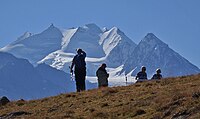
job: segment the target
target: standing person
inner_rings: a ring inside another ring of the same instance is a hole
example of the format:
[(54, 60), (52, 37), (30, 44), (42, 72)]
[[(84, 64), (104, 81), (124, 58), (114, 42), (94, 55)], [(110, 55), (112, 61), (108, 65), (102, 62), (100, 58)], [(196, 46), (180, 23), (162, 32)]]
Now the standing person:
[(138, 81), (136, 82), (142, 82), (146, 80), (147, 80), (146, 67), (142, 66), (141, 71), (137, 73), (137, 75), (135, 79)]
[(74, 70), (75, 76), (76, 86), (77, 92), (84, 91), (86, 88), (85, 84), (86, 70), (86, 61), (85, 63), (86, 53), (81, 49), (77, 49), (77, 55), (75, 55), (72, 61), (72, 63), (70, 69), (71, 74), (73, 72), (73, 68), (75, 64), (75, 72)]
[(108, 85), (108, 79), (109, 75), (106, 70), (105, 68), (107, 67), (105, 63), (103, 63), (98, 69), (96, 72), (96, 75), (98, 79), (97, 78), (98, 82), (98, 86), (99, 88), (102, 87), (107, 87)]
[(155, 73), (151, 79), (161, 79), (162, 77), (161, 73), (161, 69), (158, 68), (156, 71), (156, 75)]

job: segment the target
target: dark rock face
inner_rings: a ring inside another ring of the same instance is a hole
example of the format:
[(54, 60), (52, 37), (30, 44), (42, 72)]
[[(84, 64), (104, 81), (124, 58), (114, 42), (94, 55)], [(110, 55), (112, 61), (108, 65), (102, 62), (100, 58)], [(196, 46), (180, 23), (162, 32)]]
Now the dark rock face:
[(4, 115), (0, 116), (0, 119), (11, 119), (15, 118), (19, 116), (26, 115), (30, 115), (31, 113), (23, 111), (19, 111), (17, 112), (12, 112), (7, 115)]
[(6, 105), (6, 104), (10, 102), (10, 101), (7, 97), (3, 96), (0, 100), (0, 106)]

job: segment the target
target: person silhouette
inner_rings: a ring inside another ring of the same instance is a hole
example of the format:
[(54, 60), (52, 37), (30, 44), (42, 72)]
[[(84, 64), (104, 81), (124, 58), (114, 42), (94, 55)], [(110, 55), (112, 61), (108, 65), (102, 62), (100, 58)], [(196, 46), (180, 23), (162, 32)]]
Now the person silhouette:
[(134, 78), (138, 81), (136, 82), (142, 82), (146, 80), (147, 80), (146, 68), (147, 67), (143, 66), (141, 67), (141, 71), (137, 73), (136, 78)]
[(161, 79), (162, 77), (161, 73), (161, 69), (159, 67), (156, 71), (156, 75), (155, 73), (151, 79)]
[(77, 49), (77, 53), (74, 57), (72, 61), (72, 63), (70, 69), (71, 74), (73, 72), (73, 68), (75, 65), (74, 71), (76, 84), (76, 88), (77, 92), (83, 91), (86, 90), (85, 82), (86, 72), (86, 61), (85, 63), (86, 53), (81, 49)]
[(108, 79), (109, 75), (106, 70), (105, 68), (107, 67), (105, 63), (103, 63), (98, 69), (96, 72), (96, 74), (98, 82), (98, 86), (99, 88), (102, 87), (107, 87), (108, 85)]

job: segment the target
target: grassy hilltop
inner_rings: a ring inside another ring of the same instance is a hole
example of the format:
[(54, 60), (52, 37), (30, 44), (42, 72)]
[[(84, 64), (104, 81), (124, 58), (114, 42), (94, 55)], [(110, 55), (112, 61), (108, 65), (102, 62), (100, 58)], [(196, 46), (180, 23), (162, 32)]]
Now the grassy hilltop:
[(0, 118), (8, 118), (43, 119), (55, 119), (70, 118), (74, 119), (95, 118), (100, 118), (121, 119), (125, 118), (142, 119), (159, 119), (163, 118), (170, 119), (200, 119), (200, 75), (194, 75), (192, 76), (185, 76), (181, 77), (164, 79), (160, 80), (154, 80), (141, 83), (135, 84), (128, 86), (107, 88), (97, 89), (86, 91), (79, 93), (61, 94), (57, 96), (44, 98), (39, 100), (23, 101), (23, 100), (11, 102), (4, 106), (0, 106)]

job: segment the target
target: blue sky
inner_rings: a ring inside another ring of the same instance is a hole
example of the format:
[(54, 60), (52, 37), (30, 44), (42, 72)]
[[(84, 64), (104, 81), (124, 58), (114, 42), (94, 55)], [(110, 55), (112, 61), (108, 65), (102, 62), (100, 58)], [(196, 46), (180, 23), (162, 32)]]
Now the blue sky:
[(177, 52), (194, 64), (200, 67), (200, 40), (198, 35), (200, 34), (200, 0), (0, 0), (0, 48), (11, 42), (17, 39), (21, 35), (27, 31), (37, 34), (45, 30), (52, 22), (57, 27), (66, 29), (71, 27), (75, 27), (82, 26), (88, 23), (94, 23), (101, 27), (106, 27), (110, 28), (114, 26), (119, 28), (130, 38), (136, 43), (138, 43), (149, 32), (153, 33)]

